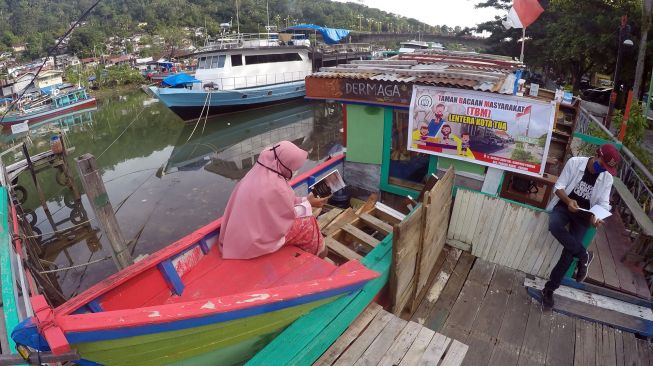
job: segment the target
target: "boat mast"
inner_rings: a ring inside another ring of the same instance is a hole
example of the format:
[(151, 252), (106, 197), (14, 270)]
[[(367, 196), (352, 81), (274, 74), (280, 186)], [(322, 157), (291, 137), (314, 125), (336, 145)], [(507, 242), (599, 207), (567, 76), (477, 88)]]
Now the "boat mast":
[(237, 33), (240, 34), (239, 27), (239, 5), (238, 0), (236, 0), (236, 10), (237, 26)]

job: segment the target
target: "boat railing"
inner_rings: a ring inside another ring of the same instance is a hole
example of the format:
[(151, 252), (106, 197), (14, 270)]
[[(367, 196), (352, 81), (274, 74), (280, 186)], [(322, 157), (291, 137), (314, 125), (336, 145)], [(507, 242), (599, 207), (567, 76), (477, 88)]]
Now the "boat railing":
[(227, 77), (223, 78), (211, 79), (206, 80), (203, 86), (212, 83), (214, 88), (221, 90), (230, 90), (269, 85), (285, 83), (299, 81), (303, 81), (310, 73), (310, 71), (296, 71), (294, 72), (286, 72), (270, 74), (254, 75)]
[(208, 42), (200, 51), (208, 51), (230, 49), (246, 47), (261, 47), (280, 46), (278, 34), (274, 33), (237, 33), (233, 34), (227, 34)]
[[(617, 176), (628, 187), (635, 198), (639, 202), (641, 207), (647, 214), (653, 220), (653, 174), (626, 146), (622, 146), (620, 152), (622, 160), (618, 169)], [(586, 135), (590, 135), (592, 126), (599, 129), (603, 134), (607, 135), (612, 142), (621, 145), (621, 141), (619, 141), (609, 129), (604, 126), (602, 122), (585, 108), (581, 107), (576, 126), (576, 131)]]
[[(650, 220), (653, 220), (653, 174), (627, 147), (622, 145), (620, 150), (621, 160), (613, 186), (618, 198), (615, 203), (616, 209), (620, 214), (630, 233), (635, 239), (636, 245), (631, 249), (631, 253), (642, 255), (647, 260), (653, 258), (652, 248), (648, 248), (646, 242), (651, 240), (653, 232)], [(608, 141), (620, 145), (622, 144), (602, 122), (581, 105), (576, 124), (576, 135), (586, 138), (597, 139), (596, 143), (601, 143), (601, 139), (607, 138)]]

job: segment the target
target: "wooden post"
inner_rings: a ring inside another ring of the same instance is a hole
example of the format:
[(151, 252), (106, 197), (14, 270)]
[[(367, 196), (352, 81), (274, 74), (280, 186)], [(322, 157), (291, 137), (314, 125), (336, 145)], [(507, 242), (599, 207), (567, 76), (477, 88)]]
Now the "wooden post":
[(78, 169), (85, 191), (97, 218), (103, 230), (110, 242), (117, 267), (122, 269), (134, 263), (121, 232), (114, 214), (113, 209), (106, 192), (104, 184), (98, 171), (95, 157), (88, 153), (76, 158)]

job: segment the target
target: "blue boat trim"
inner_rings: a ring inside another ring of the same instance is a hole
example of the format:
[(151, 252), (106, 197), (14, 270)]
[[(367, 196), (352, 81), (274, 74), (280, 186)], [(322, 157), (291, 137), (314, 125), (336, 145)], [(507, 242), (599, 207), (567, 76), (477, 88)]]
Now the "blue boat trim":
[[(334, 296), (353, 292), (361, 288), (367, 281), (349, 286), (331, 290), (296, 298), (291, 300), (268, 304), (235, 311), (217, 314), (205, 317), (181, 320), (167, 323), (117, 329), (105, 329), (96, 331), (84, 332), (70, 332), (66, 333), (66, 337), (70, 344), (86, 342), (92, 342), (116, 339), (185, 329), (197, 327), (240, 319), (263, 314), (292, 307), (322, 300)], [(38, 345), (31, 345), (30, 346), (35, 347)]]
[(97, 300), (91, 300), (86, 306), (94, 313), (102, 312), (104, 311), (100, 304), (99, 304)]
[(169, 259), (162, 262), (157, 265), (165, 280), (168, 284), (173, 292), (177, 295), (181, 296), (185, 287), (179, 275), (175, 269), (170, 259)]

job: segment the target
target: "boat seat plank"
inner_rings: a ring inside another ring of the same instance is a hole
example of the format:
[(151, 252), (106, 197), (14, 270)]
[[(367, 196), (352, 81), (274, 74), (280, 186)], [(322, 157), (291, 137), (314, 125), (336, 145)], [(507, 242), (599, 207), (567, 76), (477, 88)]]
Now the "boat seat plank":
[(344, 210), (338, 208), (334, 208), (329, 211), (317, 217), (318, 225), (320, 228), (324, 228), (330, 224), (336, 217), (341, 214)]
[(324, 239), (327, 247), (330, 253), (332, 252), (341, 257), (345, 259), (352, 260), (358, 260), (362, 259), (362, 256), (356, 252), (340, 242), (331, 237), (327, 237)]
[(367, 225), (377, 230), (384, 235), (386, 235), (392, 232), (392, 226), (389, 224), (367, 213), (360, 214), (360, 219)]
[[(290, 284), (321, 277), (326, 272), (333, 271), (334, 266), (312, 255), (308, 254), (293, 246), (283, 247), (279, 250), (280, 254), (274, 257), (264, 256), (247, 260), (223, 260), (218, 253), (217, 246), (214, 246), (209, 254), (204, 257), (198, 264), (196, 269), (182, 277), (186, 288), (182, 296), (168, 298), (166, 303), (174, 303), (192, 300), (199, 294), (203, 297), (212, 297), (223, 296), (242, 292), (246, 285), (247, 290), (257, 290), (267, 288), (276, 283)], [(219, 286), (214, 286), (214, 281), (228, 277), (232, 280), (224, 282)], [(215, 279), (208, 282), (207, 279)]]
[(370, 247), (371, 249), (377, 246), (380, 241), (356, 227), (349, 223), (343, 226), (342, 229), (353, 237), (358, 241)]
[(329, 236), (340, 230), (343, 226), (353, 221), (358, 217), (355, 213), (352, 208), (348, 208), (342, 212), (324, 228), (323, 227), (322, 232), (325, 236)]

